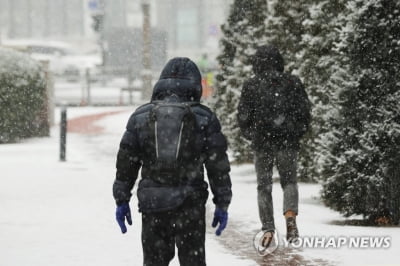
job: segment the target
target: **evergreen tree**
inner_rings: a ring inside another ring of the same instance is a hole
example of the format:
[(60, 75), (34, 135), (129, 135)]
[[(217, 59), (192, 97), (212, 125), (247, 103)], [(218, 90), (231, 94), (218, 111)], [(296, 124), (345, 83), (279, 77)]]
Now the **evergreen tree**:
[(357, 77), (357, 83), (346, 83), (339, 95), (339, 114), (331, 125), (332, 131), (324, 135), (327, 151), (326, 156), (322, 162), (322, 173), (326, 179), (322, 195), (327, 205), (349, 216), (355, 214), (361, 214), (375, 222), (381, 217), (389, 218), (394, 223), (399, 223), (399, 209), (400, 187), (399, 172), (400, 124), (400, 58), (400, 2), (391, 0), (354, 0), (348, 4), (348, 12), (353, 13), (348, 24), (342, 29), (346, 34), (346, 46), (342, 46), (342, 50), (350, 62), (350, 66), (348, 70), (353, 77)]
[(344, 14), (346, 0), (311, 0), (306, 3), (304, 7), (307, 11), (302, 20), (303, 32), (299, 47), (303, 50), (298, 52), (299, 70), (299, 74), (304, 83), (313, 106), (312, 111), (312, 121), (309, 133), (304, 137), (300, 152), (299, 161), (299, 178), (304, 181), (318, 181), (321, 177), (321, 171), (319, 161), (324, 152), (323, 142), (320, 137), (331, 130), (328, 121), (337, 114), (336, 96), (345, 80), (349, 79), (346, 65), (341, 54), (336, 48), (335, 44), (339, 43), (341, 39), (339, 29), (345, 25), (347, 18)]
[(265, 44), (265, 22), (267, 14), (267, 0), (251, 0), (249, 1), (235, 0), (231, 7), (230, 13), (227, 22), (221, 26), (223, 36), (220, 42), (222, 52), (217, 58), (220, 68), (216, 76), (216, 93), (213, 106), (221, 122), (224, 132), (227, 136), (234, 159), (238, 162), (245, 162), (251, 160), (251, 150), (249, 146), (250, 143), (241, 136), (237, 122), (237, 107), (243, 83), (247, 79), (251, 77), (252, 73), (251, 62), (251, 56), (255, 53), (256, 47)]
[(284, 57), (286, 65), (285, 64), (286, 71), (296, 74), (300, 63), (298, 59), (299, 54), (303, 49), (301, 42), (305, 29), (303, 25), (303, 22), (308, 12), (308, 8), (307, 1), (277, 0), (269, 1), (270, 10), (271, 10), (266, 22), (266, 34), (268, 42), (278, 47)]

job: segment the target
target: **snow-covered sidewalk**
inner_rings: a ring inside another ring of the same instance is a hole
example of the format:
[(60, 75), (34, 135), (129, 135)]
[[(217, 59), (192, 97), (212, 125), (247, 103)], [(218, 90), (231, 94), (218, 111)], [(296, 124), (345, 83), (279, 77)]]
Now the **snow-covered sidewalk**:
[[(133, 226), (129, 227), (127, 234), (122, 235), (114, 217), (115, 205), (112, 195), (112, 185), (115, 175), (115, 161), (117, 149), (127, 120), (132, 109), (121, 114), (108, 117), (99, 123), (104, 126), (105, 131), (102, 135), (69, 133), (67, 139), (67, 162), (58, 162), (59, 134), (57, 126), (53, 129), (50, 138), (33, 139), (17, 144), (0, 145), (0, 174), (1, 178), (0, 195), (1, 214), (0, 219), (0, 266), (41, 266), (52, 265), (63, 266), (142, 265), (142, 251), (140, 239), (141, 217), (137, 210), (137, 202), (135, 198), (131, 203), (133, 214)], [(220, 260), (230, 265), (254, 265), (253, 261), (240, 258), (218, 243), (215, 236), (211, 232), (207, 236), (207, 256), (209, 265), (219, 265)], [(111, 111), (107, 108), (72, 108), (67, 112), (70, 119), (78, 116)], [(180, 265), (175, 258), (171, 265)]]
[[(59, 135), (58, 127), (53, 128), (51, 137), (47, 138), (28, 140), (18, 144), (0, 145), (0, 173), (2, 184), (0, 188), (0, 266), (56, 265), (61, 266), (142, 265), (142, 253), (140, 241), (141, 218), (137, 210), (137, 201), (134, 196), (131, 205), (133, 216), (133, 226), (128, 228), (128, 234), (122, 235), (114, 218), (115, 205), (113, 201), (111, 188), (115, 173), (115, 157), (126, 122), (133, 110), (132, 108), (69, 108), (68, 117), (73, 118), (90, 114), (119, 111), (111, 115), (103, 117), (94, 124), (103, 129), (97, 132), (79, 133), (69, 133), (67, 139), (67, 162), (58, 162)], [(213, 207), (209, 199), (206, 250), (208, 265), (236, 265), (240, 266), (265, 265), (396, 265), (396, 252), (400, 246), (400, 231), (398, 227), (376, 227), (342, 226), (344, 219), (338, 214), (324, 207), (318, 199), (320, 185), (310, 184), (300, 184), (300, 214), (297, 220), (301, 236), (316, 236), (320, 237), (339, 236), (353, 237), (362, 236), (391, 236), (391, 248), (309, 248), (278, 249), (274, 254), (265, 258), (257, 256), (253, 248), (252, 241), (259, 228), (258, 214), (256, 200), (256, 185), (253, 165), (248, 165), (232, 166), (233, 201), (229, 211), (229, 222), (228, 227), (221, 237), (216, 237), (210, 225)], [(277, 229), (283, 237), (285, 233), (284, 220), (281, 214), (282, 194), (279, 183), (274, 183), (274, 203)], [(180, 265), (175, 258), (171, 265)]]

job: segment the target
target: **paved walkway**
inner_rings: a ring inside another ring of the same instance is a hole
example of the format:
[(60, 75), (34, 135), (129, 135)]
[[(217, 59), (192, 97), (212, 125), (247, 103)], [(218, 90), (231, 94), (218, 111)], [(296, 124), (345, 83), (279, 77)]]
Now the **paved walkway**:
[[(251, 234), (243, 229), (242, 225), (232, 217), (229, 222), (229, 225), (223, 234), (227, 237), (222, 238), (218, 238), (218, 242), (233, 254), (254, 261), (256, 265), (330, 265), (330, 263), (326, 261), (317, 259), (315, 260), (305, 259), (298, 250), (280, 247), (273, 254), (263, 257), (257, 255), (253, 247), (253, 236), (258, 232), (252, 232)], [(126, 112), (126, 110), (120, 110), (116, 111), (110, 111), (82, 116), (68, 120), (68, 132), (89, 135), (99, 135), (106, 134), (103, 128), (96, 123), (97, 121), (109, 116), (115, 115), (121, 113)], [(213, 234), (215, 229), (207, 227), (207, 232)], [(211, 217), (213, 208), (209, 208), (207, 215)]]
[(121, 113), (126, 112), (125, 110), (121, 110), (117, 111), (112, 111), (95, 114), (87, 115), (74, 118), (68, 120), (67, 128), (68, 132), (72, 133), (87, 134), (102, 134), (104, 129), (100, 126), (96, 124), (96, 120), (97, 121), (107, 116), (113, 115)]

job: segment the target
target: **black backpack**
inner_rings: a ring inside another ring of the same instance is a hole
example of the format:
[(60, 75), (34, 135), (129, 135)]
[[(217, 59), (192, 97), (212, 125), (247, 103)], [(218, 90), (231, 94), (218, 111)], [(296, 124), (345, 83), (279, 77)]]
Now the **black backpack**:
[(146, 149), (149, 156), (150, 166), (151, 171), (150, 175), (152, 180), (158, 183), (168, 185), (173, 185), (186, 184), (188, 177), (188, 173), (200, 155), (198, 140), (199, 131), (197, 127), (196, 117), (192, 110), (192, 106), (199, 104), (188, 102), (181, 103), (175, 102), (153, 102), (154, 106), (149, 113), (149, 117), (147, 120), (148, 140)]

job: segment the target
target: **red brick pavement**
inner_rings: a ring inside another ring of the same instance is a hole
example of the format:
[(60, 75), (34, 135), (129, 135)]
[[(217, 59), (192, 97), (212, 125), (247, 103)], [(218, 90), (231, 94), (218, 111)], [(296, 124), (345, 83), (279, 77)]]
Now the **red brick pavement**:
[(82, 116), (68, 120), (67, 129), (67, 131), (71, 133), (90, 134), (100, 134), (103, 132), (104, 128), (100, 126), (95, 124), (95, 122), (107, 116), (112, 115), (118, 114), (127, 111), (121, 110), (117, 111), (112, 111)]

